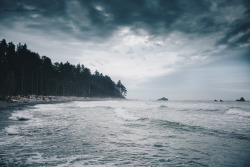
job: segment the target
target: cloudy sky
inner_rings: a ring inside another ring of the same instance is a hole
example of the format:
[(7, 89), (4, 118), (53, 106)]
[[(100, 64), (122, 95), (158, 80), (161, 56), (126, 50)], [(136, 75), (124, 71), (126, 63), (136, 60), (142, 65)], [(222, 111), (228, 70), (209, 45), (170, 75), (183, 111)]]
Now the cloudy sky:
[(105, 75), (109, 75), (116, 83), (120, 79), (128, 90), (127, 98), (136, 99), (156, 99), (164, 96), (174, 100), (181, 99), (193, 100), (198, 99), (204, 100), (223, 99), (234, 100), (242, 96), (249, 100), (250, 96), (250, 0), (244, 0), (42, 0), (0, 0), (0, 39), (4, 38), (9, 42), (27, 44), (29, 49), (51, 58), (53, 62), (64, 62), (68, 61), (73, 64), (81, 63), (93, 71), (97, 70)]

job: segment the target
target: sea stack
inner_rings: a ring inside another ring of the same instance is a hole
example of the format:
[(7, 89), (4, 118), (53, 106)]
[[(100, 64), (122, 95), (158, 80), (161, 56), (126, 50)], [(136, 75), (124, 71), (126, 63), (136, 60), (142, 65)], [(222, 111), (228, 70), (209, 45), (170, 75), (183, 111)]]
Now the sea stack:
[(159, 99), (157, 100), (159, 101), (168, 101), (168, 99), (164, 97), (163, 97)]
[(236, 100), (237, 101), (245, 101), (245, 100), (242, 96), (241, 98)]

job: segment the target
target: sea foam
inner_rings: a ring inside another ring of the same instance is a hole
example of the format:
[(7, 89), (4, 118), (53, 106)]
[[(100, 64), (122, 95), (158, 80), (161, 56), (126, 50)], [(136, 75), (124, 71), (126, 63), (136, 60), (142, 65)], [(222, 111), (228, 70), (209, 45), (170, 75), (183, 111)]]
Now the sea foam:
[(7, 127), (6, 126), (5, 130), (8, 135), (15, 135), (19, 134), (19, 130), (18, 126), (14, 125), (11, 126)]
[(141, 119), (139, 118), (135, 116), (134, 116), (130, 113), (124, 108), (117, 108), (115, 111), (117, 117), (127, 121), (133, 121)]
[(226, 113), (228, 114), (237, 115), (245, 117), (250, 117), (250, 112), (248, 111), (246, 111), (241, 109), (235, 108), (231, 108), (233, 109), (229, 109)]
[(27, 111), (19, 111), (15, 113), (12, 113), (11, 117), (8, 118), (12, 120), (22, 121), (26, 121), (31, 119), (32, 117), (32, 115)]

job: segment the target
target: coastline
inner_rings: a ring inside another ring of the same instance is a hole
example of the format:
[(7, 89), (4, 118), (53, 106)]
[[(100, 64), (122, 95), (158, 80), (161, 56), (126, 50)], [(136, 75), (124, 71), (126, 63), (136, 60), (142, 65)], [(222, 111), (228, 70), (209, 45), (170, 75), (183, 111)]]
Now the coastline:
[(39, 104), (48, 104), (61, 103), (73, 101), (97, 101), (116, 100), (124, 100), (122, 99), (117, 98), (113, 98), (89, 97), (85, 97), (67, 96), (41, 96), (39, 97), (31, 96), (29, 97), (17, 97), (11, 98), (11, 102), (4, 101), (0, 101), (0, 110), (11, 109), (9, 108), (18, 107), (22, 107), (34, 105)]
[(34, 96), (30, 96), (29, 98), (27, 97), (17, 97), (11, 98), (12, 102), (2, 101), (0, 101), (0, 130), (2, 130), (3, 129), (14, 122), (9, 119), (9, 118), (13, 112), (13, 111), (20, 110), (20, 111), (38, 104), (48, 104), (65, 103), (73, 101), (99, 101), (118, 100), (125, 100), (123, 99), (115, 98), (111, 98), (91, 97), (85, 97), (65, 96), (41, 96), (38, 98)]

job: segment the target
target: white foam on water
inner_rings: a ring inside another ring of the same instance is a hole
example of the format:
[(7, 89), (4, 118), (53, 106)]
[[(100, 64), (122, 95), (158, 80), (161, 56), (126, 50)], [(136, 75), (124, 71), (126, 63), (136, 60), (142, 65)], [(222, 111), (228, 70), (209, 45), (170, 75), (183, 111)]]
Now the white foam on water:
[(241, 109), (233, 108), (231, 109), (229, 109), (226, 113), (226, 114), (237, 115), (245, 117), (250, 117), (250, 112), (249, 111), (245, 111)]
[(67, 106), (66, 105), (66, 104), (68, 103), (60, 103), (55, 105), (53, 104), (40, 104), (33, 106), (36, 108), (32, 110), (35, 111), (41, 111), (41, 112), (45, 111), (46, 112), (48, 110), (56, 110), (61, 109)]
[(16, 125), (13, 125), (6, 127), (5, 130), (8, 135), (18, 135), (19, 133), (19, 127)]
[(72, 106), (72, 104), (77, 107), (82, 108), (89, 108), (104, 107), (102, 108), (106, 107), (111, 109), (112, 108), (116, 107), (121, 106), (121, 102), (119, 101), (73, 101), (75, 102), (70, 102), (72, 103), (68, 105)]
[(29, 158), (28, 158), (26, 163), (31, 165), (35, 163), (39, 164), (49, 162), (58, 161), (59, 159), (54, 156), (48, 158), (44, 158), (43, 156), (44, 155), (38, 152), (35, 152), (33, 156), (29, 156)]
[[(28, 159), (27, 160), (27, 164), (29, 164), (31, 165), (35, 163), (37, 164), (41, 164), (54, 162), (54, 163), (58, 162), (57, 167), (65, 167), (72, 166), (73, 163), (73, 166), (82, 166), (82, 162), (80, 162), (76, 160), (81, 160), (83, 158), (87, 159), (83, 155), (79, 155), (69, 156), (66, 158), (65, 157), (59, 158), (57, 156), (53, 156), (44, 158), (42, 153), (37, 152), (35, 153), (31, 153), (35, 155), (31, 156), (30, 155)], [(89, 160), (91, 160), (90, 158)], [(78, 162), (75, 162), (76, 161)]]
[(13, 113), (12, 114), (10, 118), (9, 116), (9, 119), (13, 120), (17, 120), (24, 121), (29, 120), (33, 117), (32, 116), (29, 112), (30, 111), (25, 110), (27, 111), (23, 110), (25, 111), (20, 111)]
[(124, 108), (117, 108), (115, 111), (117, 117), (127, 121), (133, 121), (141, 119), (139, 118), (135, 116), (134, 116), (130, 113)]
[[(27, 166), (56, 166), (60, 167), (73, 166), (120, 166), (125, 165), (138, 166), (136, 159), (142, 161), (142, 165), (147, 166), (168, 166), (160, 162), (160, 157), (155, 157), (160, 149), (163, 154), (173, 158), (172, 162), (176, 161), (185, 165), (178, 157), (182, 158), (186, 161), (186, 155), (181, 154), (184, 152), (189, 152), (191, 158), (196, 158), (199, 151), (200, 159), (196, 161), (205, 165), (214, 162), (205, 158), (210, 154), (213, 160), (219, 156), (227, 157), (229, 152), (233, 154), (224, 161), (221, 166), (227, 166), (229, 161), (236, 155), (240, 155), (241, 151), (249, 141), (248, 139), (250, 111), (246, 103), (222, 103), (178, 102), (173, 102), (161, 103), (157, 101), (94, 101), (85, 102), (78, 101), (69, 103), (55, 104), (48, 104), (36, 105), (31, 108), (15, 111), (11, 116), (10, 125), (0, 132), (0, 149), (2, 152), (2, 157), (8, 159), (8, 157), (14, 155), (20, 159), (13, 159)], [(19, 118), (26, 118), (30, 119), (26, 121), (12, 121)], [(189, 148), (197, 148), (194, 152)], [(231, 161), (236, 161), (238, 157)], [(62, 149), (67, 151), (60, 152)], [(124, 164), (128, 162), (132, 164)]]

